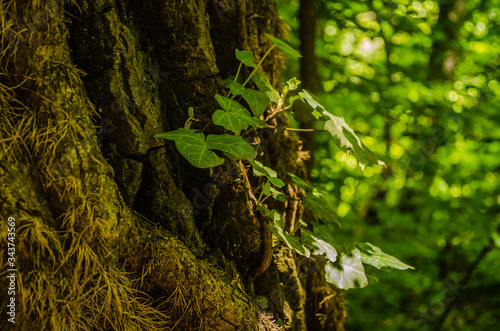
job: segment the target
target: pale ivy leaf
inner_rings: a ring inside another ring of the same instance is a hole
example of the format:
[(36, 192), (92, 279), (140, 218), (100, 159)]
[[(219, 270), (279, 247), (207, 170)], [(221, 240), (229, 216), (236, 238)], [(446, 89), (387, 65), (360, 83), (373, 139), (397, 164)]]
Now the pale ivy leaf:
[(300, 187), (309, 192), (314, 190), (315, 189), (300, 178), (294, 174), (288, 173), (288, 174), (292, 179), (292, 181)]
[(189, 119), (190, 118), (194, 118), (194, 111), (193, 107), (189, 107), (188, 110)]
[(299, 254), (310, 258), (310, 251), (302, 244), (298, 238), (290, 234), (284, 230), (284, 223), (282, 214), (273, 209), (271, 210), (261, 205), (257, 209), (263, 212), (265, 216), (269, 218), (271, 222), (268, 226), (269, 230), (281, 241), (289, 248), (296, 251)]
[(302, 198), (303, 203), (305, 207), (310, 208), (315, 214), (318, 218), (325, 222), (330, 222), (338, 224), (340, 227), (340, 223), (338, 221), (336, 211), (330, 206), (328, 202), (322, 194), (316, 190), (312, 190), (314, 191), (308, 192), (306, 196)]
[(318, 97), (316, 96), (312, 93), (304, 89), (302, 91), (297, 94), (302, 97), (304, 101), (306, 101), (312, 108), (317, 109), (315, 108), (320, 108), (323, 110), (325, 109), (323, 105), (321, 103)]
[(239, 135), (241, 131), (247, 129), (250, 125), (255, 128), (259, 126), (265, 126), (264, 122), (255, 117), (252, 117), (250, 113), (242, 106), (237, 102), (228, 98), (218, 95), (214, 96), (224, 110), (216, 110), (212, 116), (212, 120), (214, 124), (222, 126), (227, 129), (233, 132), (237, 135)]
[(230, 83), (230, 92), (235, 95), (241, 95), (246, 102), (247, 102), (251, 109), (253, 114), (257, 117), (261, 115), (266, 111), (268, 107), (269, 99), (267, 95), (263, 92), (245, 88), (240, 84), (234, 81)]
[(313, 254), (317, 255), (321, 255), (325, 254), (330, 262), (335, 262), (337, 257), (337, 252), (335, 248), (329, 243), (317, 237), (312, 233), (308, 231), (303, 229), (301, 236), (301, 240), (304, 244), (308, 246), (314, 250)]
[(361, 259), (361, 255), (358, 249), (354, 249), (348, 253), (343, 253), (335, 264), (334, 262), (328, 261), (325, 266), (325, 275), (326, 281), (336, 286), (341, 289), (362, 288), (367, 287), (368, 282)]
[(255, 149), (246, 141), (240, 136), (236, 136), (224, 134), (220, 135), (208, 135), (206, 140), (207, 148), (212, 149), (216, 149), (230, 154), (234, 156), (238, 159), (242, 159), (253, 160), (255, 157)]
[(375, 163), (380, 165), (384, 165), (384, 162), (378, 160), (377, 156), (366, 147), (356, 135), (352, 129), (348, 126), (343, 117), (338, 117), (325, 111), (323, 115), (330, 119), (325, 122), (324, 129), (330, 133), (339, 147), (347, 153), (353, 155), (357, 160), (361, 168), (364, 169), (365, 165), (369, 162)]
[(295, 77), (294, 77), (287, 81), (287, 85), (288, 85), (290, 91), (297, 89), (298, 87), (301, 83), (302, 82)]
[(284, 186), (285, 185), (283, 181), (278, 178), (277, 177), (277, 172), (270, 168), (265, 166), (261, 163), (255, 160), (250, 162), (253, 168), (253, 174), (256, 176), (266, 176), (271, 183), (276, 186), (280, 188)]
[(224, 159), (217, 156), (214, 152), (209, 150), (205, 141), (205, 135), (202, 133), (196, 133), (196, 130), (192, 129), (179, 128), (179, 129), (173, 131), (160, 133), (156, 134), (155, 137), (162, 138), (174, 141), (177, 149), (183, 157), (184, 157), (194, 166), (200, 168), (208, 168), (220, 165), (224, 163)]
[(245, 65), (250, 67), (254, 67), (255, 65), (253, 61), (253, 52), (251, 51), (240, 51), (236, 49), (235, 51), (236, 57), (239, 61), (240, 61)]
[(292, 57), (298, 58), (302, 57), (300, 53), (284, 42), (278, 39), (267, 34), (265, 34), (274, 44), (277, 47), (283, 51), (283, 52)]
[(266, 76), (260, 72), (256, 72), (252, 77), (252, 80), (257, 87), (260, 91), (265, 93), (271, 102), (278, 103), (280, 96), (279, 94), (273, 87)]
[(402, 262), (399, 259), (384, 252), (378, 247), (367, 242), (365, 243), (358, 243), (357, 246), (359, 249), (361, 255), (361, 259), (364, 264), (370, 264), (378, 269), (385, 268), (393, 268), (401, 270), (414, 269), (413, 267)]

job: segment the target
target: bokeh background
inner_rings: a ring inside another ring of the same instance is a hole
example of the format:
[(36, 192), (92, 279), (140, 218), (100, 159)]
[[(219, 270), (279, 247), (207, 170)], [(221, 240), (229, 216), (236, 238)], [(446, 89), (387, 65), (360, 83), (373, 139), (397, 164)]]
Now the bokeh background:
[[(362, 289), (348, 290), (349, 320), (347, 330), (496, 330), (500, 320), (500, 174), (500, 1), (458, 0), (425, 1), (393, 0), (279, 1), (280, 13), (291, 27), (290, 44), (304, 53), (313, 53), (314, 57), (306, 56), (305, 62), (289, 60), (284, 71), (285, 78), (299, 76), (318, 96), (329, 111), (345, 119), (387, 166), (369, 165), (362, 171), (354, 159), (337, 148), (326, 133), (315, 133), (311, 179), (326, 192), (337, 210), (343, 229), (336, 232), (338, 240), (368, 241), (415, 267), (414, 271), (378, 273), (379, 282)], [(306, 146), (313, 138), (305, 137)]]

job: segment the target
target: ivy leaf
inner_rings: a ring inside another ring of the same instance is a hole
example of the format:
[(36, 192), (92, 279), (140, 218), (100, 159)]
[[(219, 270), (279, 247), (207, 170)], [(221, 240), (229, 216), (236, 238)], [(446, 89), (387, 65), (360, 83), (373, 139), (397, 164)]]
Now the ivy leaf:
[(265, 216), (272, 220), (268, 226), (269, 230), (278, 237), (279, 240), (281, 241), (289, 248), (296, 251), (299, 254), (310, 258), (310, 251), (300, 242), (299, 238), (289, 234), (289, 233), (284, 230), (284, 223), (282, 215), (275, 210), (274, 209), (270, 210), (264, 206), (260, 205), (257, 209), (264, 213)]
[(335, 263), (328, 261), (325, 266), (325, 275), (326, 281), (336, 286), (341, 289), (362, 288), (367, 286), (368, 282), (361, 259), (361, 254), (358, 249), (354, 249), (348, 253), (341, 254), (340, 259)]
[(313, 190), (315, 189), (300, 178), (294, 174), (288, 173), (288, 174), (292, 179), (293, 182), (303, 189), (308, 192)]
[(261, 309), (267, 309), (268, 307), (268, 299), (266, 297), (257, 295), (254, 298), (258, 305)]
[(325, 254), (331, 262), (336, 262), (337, 252), (333, 246), (329, 243), (318, 238), (312, 233), (308, 231), (303, 229), (301, 236), (301, 241), (306, 245), (314, 249), (314, 255), (321, 255)]
[(302, 82), (295, 77), (294, 77), (287, 81), (287, 85), (288, 85), (290, 91), (297, 89), (298, 87), (301, 83)]
[(269, 182), (267, 182), (262, 189), (263, 192), (266, 196), (270, 196), (272, 194), (270, 188), (271, 190), (271, 183)]
[(298, 58), (302, 57), (300, 53), (295, 50), (290, 46), (284, 42), (276, 38), (269, 35), (265, 34), (274, 44), (277, 47), (283, 51), (283, 52), (292, 57)]
[(240, 134), (241, 130), (247, 129), (250, 125), (255, 128), (259, 126), (265, 126), (264, 122), (255, 117), (252, 117), (248, 111), (242, 106), (237, 102), (228, 98), (216, 94), (215, 98), (219, 103), (224, 110), (217, 110), (212, 116), (212, 120), (214, 124), (222, 126), (238, 135)]
[(283, 181), (278, 178), (277, 177), (277, 172), (270, 168), (265, 166), (261, 163), (255, 160), (250, 162), (253, 168), (253, 174), (256, 176), (266, 176), (271, 183), (276, 186), (280, 188), (284, 186), (285, 185)]
[(236, 57), (239, 61), (240, 61), (245, 65), (250, 67), (254, 67), (255, 65), (253, 61), (253, 52), (251, 51), (240, 51), (236, 49), (235, 51)]
[(289, 98), (289, 101), (292, 106), (294, 119), (298, 122), (305, 123), (315, 120), (319, 119), (322, 115), (317, 111), (301, 97), (298, 95)]
[(252, 80), (259, 90), (265, 93), (271, 102), (278, 103), (280, 96), (279, 94), (273, 87), (266, 76), (260, 72), (256, 72), (252, 77)]
[(278, 190), (271, 186), (270, 189), (271, 192), (274, 198), (279, 201), (284, 202), (287, 200), (287, 196)]
[(303, 98), (303, 100), (307, 102), (311, 107), (315, 109), (320, 108), (324, 110), (325, 109), (323, 105), (321, 103), (318, 97), (316, 96), (312, 93), (304, 89), (302, 91), (298, 93), (299, 96)]
[(413, 267), (402, 262), (398, 259), (384, 252), (378, 247), (367, 242), (365, 243), (358, 243), (357, 246), (359, 248), (362, 262), (366, 264), (370, 264), (378, 269), (385, 268), (393, 268), (401, 270), (414, 269)]
[(311, 192), (307, 192), (309, 193), (304, 197), (302, 199), (304, 206), (311, 209), (315, 213), (317, 217), (326, 222), (330, 222), (338, 224), (340, 228), (340, 223), (338, 222), (337, 215), (334, 209), (330, 206), (328, 202), (322, 194), (315, 189)]
[(245, 88), (240, 84), (236, 82), (232, 81), (230, 84), (230, 92), (235, 95), (241, 95), (248, 104), (253, 114), (257, 117), (261, 115), (266, 111), (268, 106), (269, 100), (268, 96), (263, 92)]
[(242, 159), (253, 160), (255, 157), (255, 149), (247, 142), (240, 136), (236, 136), (225, 134), (220, 135), (208, 135), (206, 140), (207, 148), (212, 149), (216, 149), (230, 154), (234, 156), (238, 159)]
[(154, 136), (156, 137), (170, 140), (174, 140), (177, 149), (183, 157), (184, 157), (194, 166), (200, 168), (208, 168), (220, 165), (224, 163), (224, 159), (220, 158), (213, 152), (209, 150), (205, 141), (205, 135), (202, 133), (194, 133), (197, 131), (193, 129), (180, 128), (174, 131), (159, 133)]
[(355, 134), (353, 130), (348, 126), (343, 117), (337, 117), (325, 111), (323, 114), (330, 119), (325, 122), (324, 129), (330, 133), (339, 147), (347, 153), (353, 155), (357, 160), (361, 168), (364, 169), (365, 165), (369, 162), (375, 163), (381, 165), (385, 165), (384, 162), (378, 160), (377, 156), (367, 148)]

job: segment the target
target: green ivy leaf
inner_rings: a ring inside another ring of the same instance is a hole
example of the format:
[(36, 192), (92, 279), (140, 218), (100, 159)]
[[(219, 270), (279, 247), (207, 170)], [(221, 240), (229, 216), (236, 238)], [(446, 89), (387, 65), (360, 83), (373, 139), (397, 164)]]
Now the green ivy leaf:
[(264, 213), (265, 216), (272, 220), (268, 226), (269, 230), (278, 237), (278, 239), (284, 243), (287, 247), (294, 250), (299, 254), (310, 258), (310, 253), (308, 249), (300, 242), (299, 238), (289, 234), (284, 229), (284, 223), (282, 215), (274, 209), (270, 210), (264, 206), (260, 205), (257, 209)]
[(325, 122), (324, 129), (330, 133), (339, 147), (347, 153), (353, 155), (357, 160), (361, 168), (364, 169), (365, 165), (370, 162), (382, 165), (385, 165), (384, 162), (378, 160), (377, 156), (367, 148), (355, 134), (353, 130), (348, 126), (343, 117), (337, 117), (325, 111), (322, 114), (330, 119)]
[(276, 38), (266, 34), (267, 37), (273, 42), (275, 46), (282, 50), (283, 52), (292, 57), (298, 58), (302, 57), (300, 53), (295, 50), (290, 46), (284, 42)]
[(261, 309), (267, 309), (268, 307), (268, 299), (266, 297), (257, 295), (254, 298), (258, 305)]
[(274, 185), (280, 188), (284, 186), (285, 185), (283, 181), (278, 178), (277, 177), (277, 172), (270, 168), (265, 166), (261, 163), (255, 160), (250, 162), (253, 168), (253, 174), (256, 176), (266, 176), (269, 181)]
[(315, 189), (300, 178), (294, 174), (288, 173), (288, 174), (292, 179), (293, 182), (306, 191), (309, 192), (314, 190)]
[(252, 77), (252, 80), (259, 90), (265, 93), (271, 102), (278, 103), (280, 96), (279, 94), (273, 87), (266, 76), (260, 72), (256, 72)]
[(362, 288), (367, 286), (368, 282), (361, 259), (361, 254), (358, 249), (354, 249), (348, 253), (342, 253), (340, 257), (336, 263), (328, 261), (325, 266), (325, 275), (326, 281), (336, 286), (341, 289)]
[(194, 133), (197, 131), (193, 129), (180, 128), (174, 131), (159, 133), (154, 136), (160, 138), (162, 138), (174, 141), (177, 149), (183, 157), (184, 157), (194, 166), (200, 168), (208, 168), (217, 166), (223, 164), (224, 160), (208, 149), (205, 140), (205, 135), (202, 133)]
[(265, 126), (264, 122), (255, 117), (252, 117), (248, 111), (242, 106), (237, 102), (228, 98), (216, 94), (215, 98), (219, 103), (224, 110), (217, 110), (212, 116), (212, 120), (214, 124), (222, 126), (227, 129), (233, 132), (237, 135), (239, 135), (241, 131), (247, 129), (250, 125), (255, 128), (259, 126)]
[(240, 84), (234, 81), (230, 83), (230, 92), (235, 95), (241, 95), (248, 104), (253, 114), (257, 117), (261, 115), (266, 111), (268, 106), (269, 100), (268, 96), (263, 92), (245, 88)]
[(254, 67), (255, 65), (253, 61), (253, 52), (251, 51), (240, 51), (236, 49), (235, 51), (236, 57), (239, 61), (240, 61), (245, 65), (250, 67)]
[(401, 270), (414, 269), (413, 267), (402, 262), (398, 259), (384, 252), (378, 247), (367, 242), (365, 243), (358, 243), (357, 246), (360, 249), (361, 259), (364, 264), (370, 264), (378, 269), (385, 268), (393, 268)]
[(253, 160), (255, 157), (255, 149), (247, 142), (240, 136), (236, 136), (225, 134), (220, 135), (208, 135), (206, 140), (207, 148), (212, 149), (216, 149), (230, 154), (238, 159), (242, 159)]
[(303, 229), (301, 236), (301, 241), (306, 245), (313, 249), (315, 255), (321, 255), (325, 254), (331, 262), (336, 262), (337, 252), (333, 246), (329, 243), (321, 239), (316, 237), (313, 233)]
[(311, 192), (307, 192), (309, 193), (304, 197), (302, 199), (304, 206), (311, 209), (315, 213), (317, 217), (326, 222), (330, 222), (338, 224), (340, 227), (340, 223), (338, 221), (336, 211), (330, 206), (328, 202), (322, 194), (315, 189)]
[(278, 190), (271, 186), (270, 189), (270, 190), (272, 194), (275, 199), (282, 202), (286, 202), (287, 198), (287, 196)]

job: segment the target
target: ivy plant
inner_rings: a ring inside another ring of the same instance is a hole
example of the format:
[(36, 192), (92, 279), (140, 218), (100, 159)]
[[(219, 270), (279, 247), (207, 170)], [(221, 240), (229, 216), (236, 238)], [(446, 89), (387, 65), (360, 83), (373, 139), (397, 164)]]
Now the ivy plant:
[[(383, 252), (380, 248), (369, 243), (341, 242), (335, 241), (334, 226), (340, 227), (335, 209), (320, 191), (292, 173), (288, 174), (291, 180), (305, 191), (302, 201), (303, 205), (313, 211), (319, 221), (312, 221), (308, 231), (306, 224), (300, 220), (301, 228), (289, 234), (285, 229), (283, 215), (275, 209), (269, 209), (268, 204), (264, 204), (265, 196), (284, 203), (289, 198), (279, 190), (286, 184), (278, 177), (277, 172), (255, 159), (256, 149), (240, 134), (251, 127), (254, 131), (270, 126), (265, 122), (280, 112), (286, 112), (298, 122), (319, 121), (323, 129), (343, 151), (354, 156), (361, 168), (370, 163), (385, 165), (375, 154), (370, 151), (343, 118), (335, 115), (326, 109), (318, 98), (306, 90), (297, 90), (301, 82), (294, 78), (288, 81), (281, 94), (274, 89), (265, 75), (258, 71), (263, 61), (273, 48), (278, 48), (290, 57), (301, 57), (299, 53), (284, 42), (266, 34), (273, 44), (257, 64), (254, 63), (252, 51), (236, 50), (235, 54), (240, 63), (236, 76), (223, 82), (229, 89), (227, 97), (218, 94), (214, 96), (221, 109), (216, 110), (212, 116), (212, 123), (222, 127), (233, 134), (207, 135), (189, 127), (195, 121), (193, 107), (188, 110), (189, 117), (183, 128), (156, 134), (155, 137), (173, 140), (178, 151), (194, 166), (200, 168), (212, 168), (222, 165), (225, 161), (223, 155), (232, 160), (247, 160), (253, 169), (253, 175), (265, 178), (265, 184), (261, 185), (257, 208), (269, 219), (268, 228), (285, 246), (306, 257), (319, 256), (326, 258), (325, 275), (327, 281), (342, 289), (359, 288), (365, 287), (375, 278), (366, 273), (365, 266), (369, 266), (379, 269), (414, 269), (396, 258)], [(237, 82), (243, 65), (254, 69), (242, 83)], [(245, 86), (251, 81), (255, 84), (256, 90)], [(246, 104), (235, 100), (237, 96)], [(283, 128), (287, 130), (298, 130), (291, 128)], [(267, 110), (268, 116), (263, 118)]]

